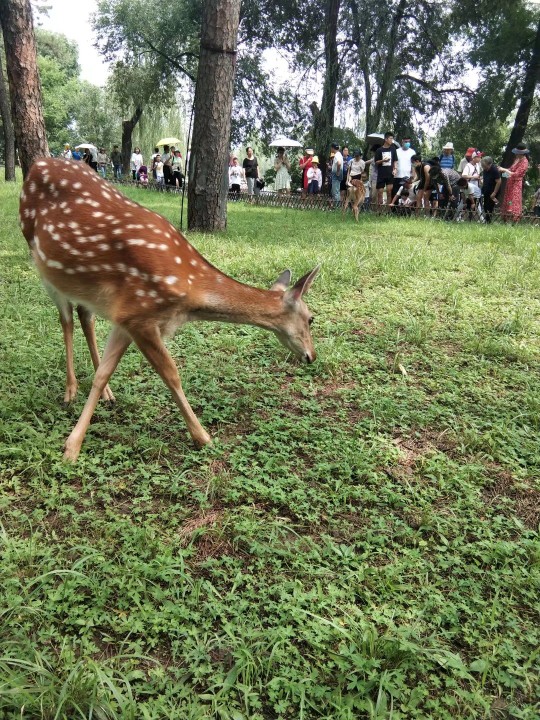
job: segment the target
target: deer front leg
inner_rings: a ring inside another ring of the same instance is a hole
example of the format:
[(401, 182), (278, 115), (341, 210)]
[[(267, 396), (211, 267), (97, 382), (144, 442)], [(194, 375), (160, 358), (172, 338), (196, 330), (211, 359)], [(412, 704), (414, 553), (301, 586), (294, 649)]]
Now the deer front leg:
[(110, 336), (101, 361), (95, 374), (91, 390), (78, 422), (65, 442), (64, 459), (73, 462), (77, 460), (86, 433), (96, 406), (111, 376), (132, 340), (127, 333), (120, 327), (114, 327)]
[[(90, 353), (95, 372), (100, 364), (100, 357), (95, 332), (95, 318), (93, 313), (83, 306), (77, 305), (77, 311), (81, 325)], [(109, 402), (115, 402), (115, 398), (108, 384), (104, 388), (101, 397), (102, 399)]]
[(142, 331), (129, 329), (133, 339), (143, 354), (159, 375), (170, 390), (174, 399), (184, 418), (193, 441), (199, 446), (211, 444), (212, 440), (195, 415), (183, 391), (180, 379), (176, 365), (164, 344), (158, 329), (154, 328)]

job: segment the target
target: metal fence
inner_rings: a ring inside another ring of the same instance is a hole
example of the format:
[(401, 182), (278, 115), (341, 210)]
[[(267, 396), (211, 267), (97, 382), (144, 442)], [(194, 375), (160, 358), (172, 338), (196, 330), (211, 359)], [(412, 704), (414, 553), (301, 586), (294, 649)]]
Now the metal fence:
[[(436, 209), (425, 208), (391, 207), (365, 202), (360, 208), (360, 212), (365, 215), (400, 217), (406, 219), (423, 218), (427, 220), (439, 219), (451, 222), (503, 223), (516, 221), (511, 218), (503, 216), (498, 207), (491, 215), (487, 216), (480, 201), (474, 211), (469, 210), (459, 203), (457, 207), (440, 207)], [(299, 193), (282, 194), (269, 191), (262, 191), (257, 195), (249, 195), (245, 192), (228, 192), (228, 203), (241, 203), (263, 207), (271, 207), (293, 209), (307, 211), (316, 210), (326, 212), (341, 211), (341, 203), (335, 203), (328, 194), (309, 195), (304, 197)], [(142, 188), (148, 191), (182, 194), (182, 189), (171, 186), (158, 185), (151, 177), (146, 185), (141, 184), (127, 177), (120, 179), (109, 178), (112, 182), (123, 185)], [(526, 208), (517, 222), (521, 224), (540, 225), (540, 218)], [(349, 206), (347, 213), (352, 215), (352, 211)]]

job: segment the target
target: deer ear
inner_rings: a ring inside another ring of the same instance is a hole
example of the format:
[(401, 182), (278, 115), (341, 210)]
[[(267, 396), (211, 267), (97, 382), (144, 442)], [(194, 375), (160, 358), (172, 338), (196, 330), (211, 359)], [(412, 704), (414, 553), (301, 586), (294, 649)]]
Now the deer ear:
[(320, 266), (318, 266), (298, 280), (293, 287), (286, 293), (289, 299), (295, 302), (299, 300), (309, 289), (320, 270)]
[(279, 276), (270, 289), (272, 291), (280, 291), (285, 292), (289, 286), (291, 281), (291, 272), (289, 269), (285, 269)]

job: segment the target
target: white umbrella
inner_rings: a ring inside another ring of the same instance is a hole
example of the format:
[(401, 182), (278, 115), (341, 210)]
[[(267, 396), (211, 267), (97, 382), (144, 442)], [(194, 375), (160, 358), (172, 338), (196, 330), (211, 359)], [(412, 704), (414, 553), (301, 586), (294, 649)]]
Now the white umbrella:
[(78, 145), (74, 148), (77, 150), (82, 149), (96, 149), (97, 151), (97, 147), (95, 145), (87, 143), (83, 143)]
[(284, 136), (279, 136), (268, 145), (271, 147), (290, 147), (288, 148), (297, 147), (302, 147), (302, 143), (296, 141), (288, 138)]
[[(368, 145), (383, 144), (384, 142), (384, 135), (381, 133), (371, 133), (366, 136), (366, 140)], [(394, 139), (394, 144), (399, 147), (399, 143)]]

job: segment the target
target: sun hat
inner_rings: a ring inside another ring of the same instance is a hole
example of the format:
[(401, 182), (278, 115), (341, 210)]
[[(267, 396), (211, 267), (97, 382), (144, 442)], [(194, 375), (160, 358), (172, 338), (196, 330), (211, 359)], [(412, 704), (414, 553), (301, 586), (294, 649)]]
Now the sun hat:
[(471, 148), (468, 148), (465, 154), (465, 156), (467, 156), (471, 155), (476, 152), (476, 149), (473, 147), (469, 147)]
[(478, 151), (473, 152), (471, 157), (474, 158), (479, 158), (483, 157), (484, 153), (480, 151), (476, 150)]
[(527, 148), (525, 144), (525, 143), (520, 142), (513, 150), (512, 148), (512, 153), (516, 155), (526, 155), (530, 154), (530, 152)]
[(312, 160), (312, 164), (319, 164), (319, 161), (318, 156), (313, 156)]
[(447, 149), (454, 150), (454, 146), (452, 142), (447, 142), (443, 147), (442, 149), (445, 150)]
[(314, 150), (311, 148), (306, 148), (305, 152), (306, 152), (307, 155), (314, 155)]

